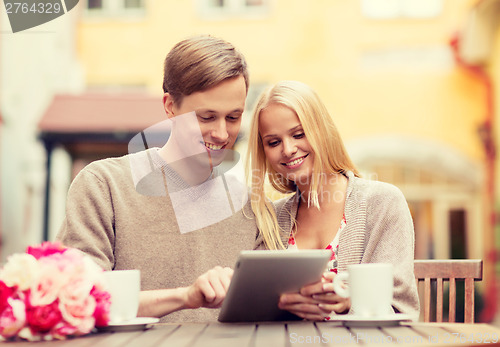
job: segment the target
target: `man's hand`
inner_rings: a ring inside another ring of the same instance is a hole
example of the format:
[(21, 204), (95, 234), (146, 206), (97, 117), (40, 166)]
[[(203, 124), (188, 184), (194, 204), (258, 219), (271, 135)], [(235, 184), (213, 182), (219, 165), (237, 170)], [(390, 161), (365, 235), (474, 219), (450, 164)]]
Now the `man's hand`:
[(162, 317), (170, 313), (183, 309), (204, 307), (213, 308), (217, 308), (221, 306), (227, 292), (233, 273), (232, 268), (224, 268), (217, 266), (198, 277), (193, 284), (187, 287), (174, 288), (144, 291), (140, 292), (140, 303), (138, 313), (138, 317)]
[(192, 308), (192, 309), (201, 307), (214, 308), (220, 307), (225, 297), (230, 284), (233, 273), (232, 269), (227, 267), (223, 268), (219, 266), (214, 267), (214, 268), (199, 276), (191, 286), (187, 287), (185, 302), (185, 308)]

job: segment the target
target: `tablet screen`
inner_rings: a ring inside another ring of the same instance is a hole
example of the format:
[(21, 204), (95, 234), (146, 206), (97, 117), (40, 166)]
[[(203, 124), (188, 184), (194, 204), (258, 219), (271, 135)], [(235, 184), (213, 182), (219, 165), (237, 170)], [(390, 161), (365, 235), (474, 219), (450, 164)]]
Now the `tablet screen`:
[(279, 310), (278, 303), (280, 295), (289, 292), (297, 292), (302, 286), (319, 281), (331, 256), (331, 250), (258, 250), (254, 251), (242, 251), (236, 263), (232, 280), (219, 315), (219, 322), (243, 322), (289, 320), (301, 319), (287, 311)]

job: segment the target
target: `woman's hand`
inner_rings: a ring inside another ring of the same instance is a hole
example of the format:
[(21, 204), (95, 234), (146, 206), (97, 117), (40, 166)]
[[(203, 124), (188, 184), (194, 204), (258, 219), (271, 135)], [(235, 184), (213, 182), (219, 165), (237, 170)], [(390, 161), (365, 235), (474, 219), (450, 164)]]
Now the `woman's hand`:
[(321, 281), (302, 287), (299, 293), (289, 293), (281, 295), (279, 303), (279, 308), (290, 312), (304, 319), (311, 320), (323, 320), (333, 312), (337, 314), (343, 314), (348, 312), (351, 306), (350, 299), (341, 297), (334, 292), (332, 281), (336, 274), (331, 272), (324, 273)]

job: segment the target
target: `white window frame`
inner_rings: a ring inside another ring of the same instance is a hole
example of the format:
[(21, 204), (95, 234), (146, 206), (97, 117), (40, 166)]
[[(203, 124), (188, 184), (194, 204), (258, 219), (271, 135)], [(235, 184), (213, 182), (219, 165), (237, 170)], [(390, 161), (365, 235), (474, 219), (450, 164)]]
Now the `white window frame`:
[(88, 17), (143, 17), (145, 14), (146, 4), (146, 0), (141, 0), (142, 6), (138, 8), (125, 8), (125, 0), (102, 0), (102, 8), (92, 9), (88, 9), (88, 0), (85, 0), (85, 15)]
[(267, 16), (269, 14), (271, 6), (271, 0), (262, 0), (262, 5), (258, 6), (246, 6), (246, 0), (224, 0), (225, 5), (221, 7), (217, 6), (213, 6), (211, 0), (196, 0), (196, 4), (200, 15), (203, 19), (210, 19), (217, 20), (238, 17), (258, 18)]
[(443, 0), (361, 0), (361, 10), (363, 15), (368, 18), (384, 20), (389, 19), (404, 18), (423, 19), (437, 17), (443, 12)]

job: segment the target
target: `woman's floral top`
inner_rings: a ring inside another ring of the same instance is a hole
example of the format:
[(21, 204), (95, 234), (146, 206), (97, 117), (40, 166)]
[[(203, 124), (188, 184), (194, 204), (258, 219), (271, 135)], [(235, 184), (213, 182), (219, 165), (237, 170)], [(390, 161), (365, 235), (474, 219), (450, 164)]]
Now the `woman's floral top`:
[[(342, 231), (346, 225), (345, 214), (341, 220), (341, 224), (338, 231), (336, 235), (332, 241), (325, 249), (331, 249), (332, 253), (330, 260), (327, 265), (327, 270), (337, 273), (337, 267), (338, 265), (337, 260), (339, 240), (339, 236)], [(298, 248), (296, 244), (293, 232), (291, 232), (288, 242), (288, 249), (293, 250), (297, 250)]]

